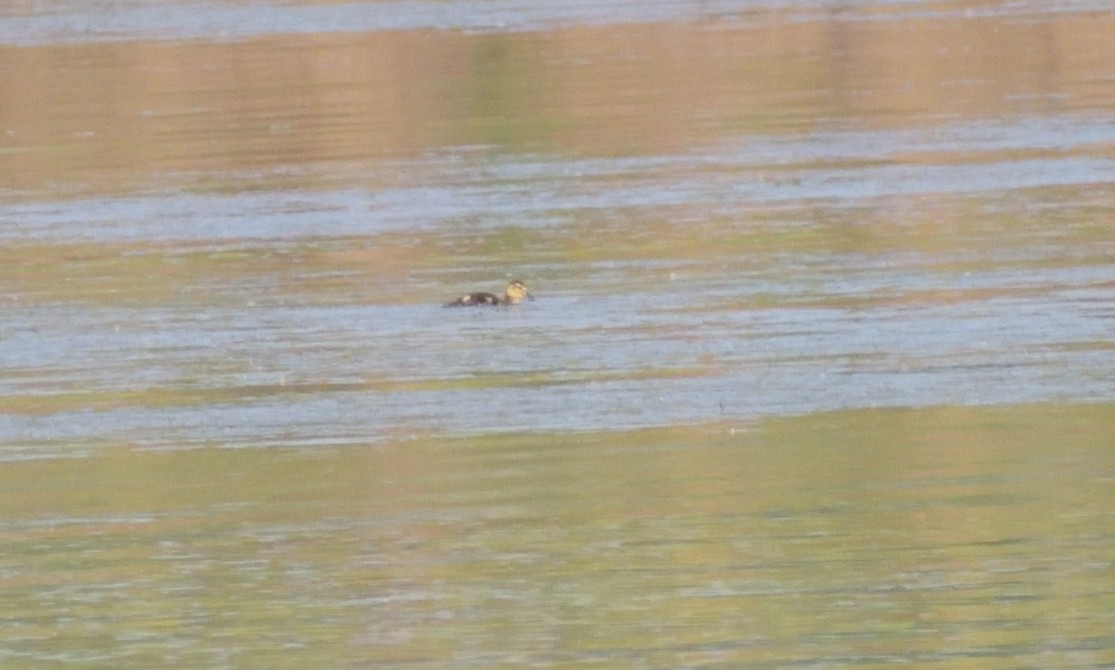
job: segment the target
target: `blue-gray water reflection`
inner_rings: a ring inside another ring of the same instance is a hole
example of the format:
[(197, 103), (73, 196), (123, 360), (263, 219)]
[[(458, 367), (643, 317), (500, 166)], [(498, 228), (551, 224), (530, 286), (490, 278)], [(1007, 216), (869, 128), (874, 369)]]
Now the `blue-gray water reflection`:
[[(339, 3), (277, 3), (199, 2), (153, 3), (141, 0), (107, 2), (73, 2), (65, 0), (31, 2), (32, 12), (21, 2), (0, 11), (0, 44), (40, 44), (46, 42), (87, 42), (141, 39), (156, 35), (164, 39), (244, 39), (259, 35), (414, 30), (458, 30), (474, 32), (499, 32), (540, 30), (570, 24), (599, 25), (666, 22), (714, 21), (724, 25), (746, 24), (770, 12), (783, 12), (789, 21), (803, 21), (833, 15), (832, 7), (793, 0), (667, 0), (600, 3), (575, 0), (540, 3), (529, 0), (455, 0), (449, 3), (434, 0), (362, 1)], [(881, 0), (860, 0), (839, 3), (838, 13), (859, 12), (892, 20), (926, 15), (961, 18), (1103, 11), (1110, 8), (1101, 0), (1071, 0), (1052, 5), (1036, 0), (1027, 0), (980, 10), (960, 5), (927, 13), (922, 3), (911, 2), (909, 14), (897, 11), (894, 3)]]
[[(218, 277), (162, 304), (119, 307), (37, 304), (33, 294), (7, 304), (0, 353), (4, 396), (133, 394), (136, 404), (113, 404), (3, 418), (0, 437), (7, 446), (96, 444), (117, 439), (144, 446), (346, 444), (416, 433), (454, 434), (496, 430), (596, 430), (733, 420), (846, 408), (1108, 399), (1115, 395), (1113, 348), (1105, 345), (1113, 326), (1114, 249), (1065, 241), (1073, 229), (1021, 230), (1030, 238), (995, 249), (986, 239), (951, 243), (942, 251), (863, 252), (819, 249), (790, 255), (734, 250), (704, 258), (573, 262), (545, 259), (528, 278), (540, 300), (514, 309), (444, 311), (438, 303), (484, 272), (413, 271), (372, 291), (355, 276), (338, 276), (340, 289), (324, 298), (297, 290), (304, 276), (298, 266), (230, 281)], [(213, 207), (239, 213), (224, 239), (210, 221), (159, 228), (141, 200), (136, 231), (119, 221), (105, 229), (78, 226), (82, 204), (55, 206), (69, 212), (47, 225), (8, 229), (12, 239), (78, 236), (121, 240), (133, 235), (207, 237), (201, 251), (275, 254), (292, 243), (278, 231), (309, 233), (322, 215), (292, 210), (254, 230), (254, 206), (263, 206), (270, 194), (226, 198), (179, 196), (176, 206), (202, 216)], [(420, 221), (415, 234), (432, 243), (458, 235), (452, 217), (440, 210)], [(383, 230), (355, 207), (327, 209), (344, 235)], [(794, 220), (795, 210), (785, 223), (809, 231), (831, 224)], [(514, 216), (514, 205), (495, 191), (486, 200), (504, 202), (500, 216)], [(112, 211), (128, 212), (127, 202), (117, 202)], [(533, 214), (521, 211), (523, 225), (530, 226)], [(158, 253), (177, 253), (173, 240)], [(478, 288), (493, 289), (498, 273)], [(323, 192), (322, 201), (346, 196)]]
[[(494, 155), (480, 147), (430, 153), (417, 159), (338, 167), (329, 175), (314, 175), (316, 182), (335, 180), (347, 187), (307, 191), (262, 189), (227, 195), (190, 193), (69, 201), (0, 204), (0, 216), (6, 222), (0, 240), (119, 241), (282, 239), (429, 231), (448, 234), (468, 221), (470, 233), (510, 223), (535, 227), (564, 222), (579, 211), (700, 205), (704, 215), (749, 217), (757, 207), (812, 203), (830, 208), (886, 206), (885, 199), (938, 194), (993, 194), (1017, 189), (1107, 184), (1115, 166), (1113, 157), (1070, 155), (1115, 136), (1115, 119), (1025, 117), (1008, 124), (958, 124), (924, 131), (826, 132), (779, 139), (754, 139), (733, 148), (671, 155), (612, 158), (582, 158)], [(933, 165), (904, 165), (899, 162), (909, 152), (938, 156), (964, 151), (965, 159)], [(252, 174), (228, 175), (246, 182), (296, 178), (300, 171), (285, 168), (276, 175)], [(355, 173), (370, 184), (367, 190), (350, 189)], [(1020, 152), (1047, 152), (1043, 158), (1018, 159)], [(190, 175), (179, 177), (190, 186)]]

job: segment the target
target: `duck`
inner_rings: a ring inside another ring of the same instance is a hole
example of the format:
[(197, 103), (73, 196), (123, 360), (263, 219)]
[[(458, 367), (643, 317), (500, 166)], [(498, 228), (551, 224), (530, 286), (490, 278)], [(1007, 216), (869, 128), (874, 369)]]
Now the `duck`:
[(494, 294), (485, 292), (477, 292), (466, 294), (444, 305), (446, 307), (514, 305), (520, 303), (524, 298), (534, 301), (535, 299), (522, 281), (516, 280), (509, 283), (502, 298)]

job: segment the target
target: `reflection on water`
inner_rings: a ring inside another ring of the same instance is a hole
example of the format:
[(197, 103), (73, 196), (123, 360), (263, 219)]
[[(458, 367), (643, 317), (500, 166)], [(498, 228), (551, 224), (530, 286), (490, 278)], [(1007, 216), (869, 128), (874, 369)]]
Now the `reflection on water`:
[(100, 2), (75, 2), (71, 0), (16, 0), (0, 7), (0, 44), (136, 40), (155, 34), (167, 39), (245, 39), (262, 35), (315, 33), (453, 30), (477, 33), (545, 30), (568, 24), (601, 26), (662, 22), (718, 21), (728, 25), (747, 25), (773, 14), (788, 22), (815, 20), (836, 15), (894, 19), (930, 15), (952, 19), (1027, 17), (1032, 14), (1097, 12), (1110, 9), (1103, 0), (1066, 0), (1052, 6), (1039, 0), (1021, 0), (991, 9), (978, 5), (934, 6), (931, 12), (917, 2), (904, 7), (884, 0), (843, 0), (835, 10), (827, 6), (786, 0), (652, 0), (644, 2), (587, 3), (567, 0), (540, 3), (527, 0), (357, 0), (350, 2), (315, 0), (267, 4), (232, 0), (205, 2), (152, 3), (148, 0), (115, 0)]
[[(1115, 650), (1111, 580), (1115, 289), (1113, 15), (1091, 4), (845, 3), (838, 9), (791, 2), (508, 3), (14, 3), (0, 15), (0, 530), (1, 666), (21, 668), (76, 662), (126, 667), (508, 667), (570, 665), (678, 667), (1103, 667)], [(467, 290), (499, 291), (509, 277), (525, 279), (539, 300), (513, 309), (444, 310), (439, 305)]]
[[(6, 310), (4, 403), (14, 414), (0, 431), (7, 445), (125, 443), (146, 446), (366, 443), (402, 434), (621, 429), (866, 407), (1107, 399), (1113, 395), (1111, 331), (1115, 230), (1091, 213), (1110, 204), (1100, 158), (1063, 158), (1102, 132), (1087, 124), (1073, 130), (1025, 123), (1056, 156), (1042, 160), (880, 167), (892, 154), (852, 139), (819, 141), (812, 156), (802, 143), (784, 142), (786, 171), (763, 183), (739, 177), (778, 160), (769, 145), (731, 155), (579, 161), (489, 161), (483, 151), (431, 158), (453, 166), (422, 184), (428, 164), (394, 162), (390, 172), (414, 186), (372, 190), (269, 190), (227, 195), (189, 194), (10, 205), (3, 277), (16, 291)], [(464, 290), (498, 290), (507, 276), (526, 277), (541, 301), (509, 310), (448, 313), (439, 304)], [(983, 133), (982, 156), (1019, 151), (1021, 129)], [(976, 132), (963, 128), (940, 143), (899, 143), (926, 155), (947, 156), (959, 140), (975, 143)]]
[(839, 666), (865, 668), (897, 663), (937, 667), (1102, 667), (1115, 644), (1111, 544), (1114, 463), (1109, 436), (1115, 407), (864, 411), (763, 422), (752, 429), (729, 431), (726, 426), (583, 436), (547, 435), (400, 442), (374, 449), (248, 450), (203, 449), (166, 453), (107, 450), (95, 458), (10, 463), (0, 470), (6, 612), (2, 629), (5, 665), (22, 669), (58, 661), (110, 663), (117, 667), (303, 667), (307, 659), (328, 667), (491, 667), (621, 665), (725, 667)]

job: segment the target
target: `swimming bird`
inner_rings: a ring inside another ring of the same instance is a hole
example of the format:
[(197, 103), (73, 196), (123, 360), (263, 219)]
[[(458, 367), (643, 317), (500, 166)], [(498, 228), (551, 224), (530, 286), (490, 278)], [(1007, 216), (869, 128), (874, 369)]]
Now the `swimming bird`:
[(446, 307), (474, 306), (489, 305), (493, 306), (517, 304), (526, 298), (532, 301), (535, 299), (522, 281), (515, 280), (509, 283), (502, 298), (494, 294), (485, 292), (477, 292), (464, 295), (444, 305)]

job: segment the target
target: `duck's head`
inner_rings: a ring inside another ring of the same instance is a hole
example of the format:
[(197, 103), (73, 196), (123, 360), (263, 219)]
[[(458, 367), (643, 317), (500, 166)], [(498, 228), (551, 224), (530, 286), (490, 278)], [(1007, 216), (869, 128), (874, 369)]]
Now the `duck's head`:
[(525, 298), (532, 301), (535, 300), (523, 282), (517, 280), (512, 282), (508, 285), (505, 294), (507, 304), (516, 304), (520, 302)]

